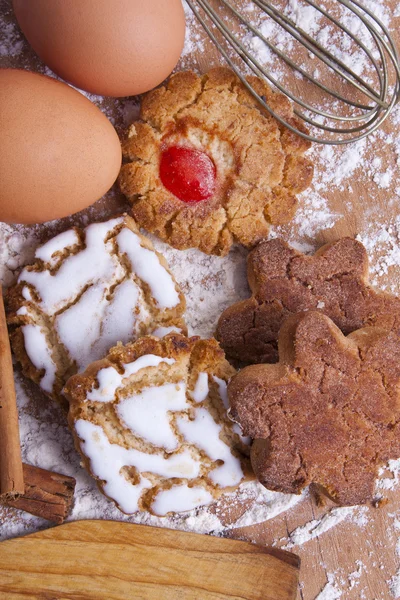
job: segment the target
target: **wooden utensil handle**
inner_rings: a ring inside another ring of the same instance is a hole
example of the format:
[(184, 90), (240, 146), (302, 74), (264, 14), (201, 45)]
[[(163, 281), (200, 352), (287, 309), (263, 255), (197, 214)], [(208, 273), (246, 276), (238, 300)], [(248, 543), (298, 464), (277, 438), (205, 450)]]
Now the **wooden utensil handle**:
[(45, 530), (32, 535), (0, 543), (0, 597), (15, 597), (33, 600), (40, 598), (78, 598), (82, 600), (124, 600), (137, 598), (143, 600), (231, 600), (235, 599), (258, 600), (295, 600), (297, 590), (299, 567), (298, 557), (253, 544), (208, 536), (126, 523), (103, 521), (79, 521)]

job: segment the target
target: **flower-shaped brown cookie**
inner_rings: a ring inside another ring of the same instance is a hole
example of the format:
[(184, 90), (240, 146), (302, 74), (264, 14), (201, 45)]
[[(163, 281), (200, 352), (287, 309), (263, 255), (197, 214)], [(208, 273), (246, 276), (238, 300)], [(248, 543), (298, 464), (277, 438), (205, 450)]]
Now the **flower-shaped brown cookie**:
[(269, 489), (290, 493), (298, 493), (311, 482), (340, 504), (351, 505), (362, 503), (372, 499), (375, 479), (380, 465), (390, 458), (398, 458), (400, 454), (399, 424), (400, 418), (400, 340), (394, 333), (379, 327), (369, 327), (355, 331), (346, 338), (328, 317), (319, 312), (311, 311), (290, 317), (281, 328), (279, 339), (280, 362), (276, 365), (253, 365), (245, 368), (234, 377), (228, 387), (228, 392), (232, 416), (241, 426), (244, 433), (254, 438), (251, 453), (252, 466), (259, 481)]
[(248, 256), (248, 279), (253, 294), (250, 299), (234, 304), (223, 312), (219, 320), (216, 335), (228, 356), (245, 363), (277, 362), (277, 342), (280, 326), (289, 315), (307, 310), (319, 310), (330, 317), (345, 334), (378, 321), (391, 328), (395, 327), (400, 313), (400, 299), (387, 293), (377, 292), (368, 285), (368, 258), (364, 246), (352, 238), (344, 238), (324, 246), (314, 256), (307, 256), (293, 249), (280, 238), (260, 243)]
[[(226, 68), (216, 68), (201, 77), (190, 71), (178, 73), (170, 78), (168, 84), (149, 93), (144, 97), (141, 110), (141, 119), (130, 127), (123, 149), (125, 161), (119, 179), (122, 191), (133, 204), (132, 211), (137, 223), (178, 249), (196, 247), (209, 254), (226, 255), (235, 239), (249, 248), (266, 236), (270, 225), (286, 222), (292, 218), (296, 207), (296, 194), (307, 188), (311, 181), (313, 170), (312, 163), (303, 155), (309, 146), (308, 142), (283, 127), (260, 107), (232, 71)], [(267, 84), (254, 77), (250, 81), (257, 90), (281, 116), (300, 127), (289, 100), (281, 94), (274, 93)]]

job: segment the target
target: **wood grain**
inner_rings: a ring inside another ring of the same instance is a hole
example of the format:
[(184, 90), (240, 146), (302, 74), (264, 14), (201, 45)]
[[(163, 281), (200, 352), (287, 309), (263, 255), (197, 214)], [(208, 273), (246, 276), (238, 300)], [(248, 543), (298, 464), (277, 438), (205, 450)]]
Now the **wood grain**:
[(13, 499), (6, 499), (5, 505), (16, 508), (53, 522), (59, 524), (63, 523), (69, 514), (72, 506), (76, 482), (74, 478), (69, 476), (46, 470), (31, 465), (23, 464), (23, 471), (25, 486), (25, 491), (23, 495)]
[[(400, 495), (398, 486), (392, 491), (384, 491), (388, 504), (379, 509), (369, 508), (365, 515), (365, 524), (361, 525), (349, 518), (328, 531), (294, 548), (301, 558), (302, 564), (297, 600), (316, 600), (330, 579), (339, 593), (332, 592), (331, 597), (349, 600), (391, 600), (390, 583), (400, 572), (398, 520), (400, 516)], [(355, 237), (372, 225), (381, 230), (384, 237), (386, 227), (399, 218), (399, 195), (394, 188), (399, 180), (399, 159), (381, 140), (399, 136), (399, 127), (388, 119), (381, 131), (382, 137), (367, 139), (361, 168), (354, 171), (350, 180), (338, 181), (322, 187), (321, 193), (331, 214), (335, 213), (339, 216), (333, 226), (321, 226), (315, 235), (310, 236), (307, 223), (292, 223), (280, 229), (279, 234), (286, 239), (295, 239), (297, 243), (316, 248), (345, 236)], [(293, 509), (281, 514), (272, 520), (246, 527), (232, 529), (226, 534), (233, 538), (244, 539), (261, 544), (285, 544), (291, 532), (321, 518), (336, 506), (331, 503), (318, 507), (310, 496)], [(192, 66), (202, 72), (219, 62), (214, 49), (203, 38), (199, 29), (199, 35), (205, 46), (205, 51), (196, 53), (192, 61)], [(391, 31), (398, 45), (400, 44), (400, 17), (398, 0), (385, 0), (379, 3), (391, 13)], [(400, 264), (396, 264), (379, 277), (379, 283), (400, 295)], [(393, 184), (386, 190), (375, 183), (371, 163), (375, 160), (382, 163), (381, 171), (393, 169)], [(339, 165), (346, 148), (335, 148), (333, 160)], [(326, 164), (326, 159), (319, 161), (316, 152), (316, 179)], [(329, 8), (335, 4), (335, 0), (328, 0), (323, 5)], [(378, 256), (371, 254), (370, 259), (373, 263)], [(321, 155), (325, 148), (319, 147)], [(308, 197), (306, 191), (301, 198)], [(242, 6), (250, 4), (242, 2)]]
[[(363, 527), (351, 520), (345, 521), (321, 535), (293, 549), (300, 555), (302, 562), (297, 600), (315, 600), (331, 576), (342, 591), (341, 600), (388, 600), (392, 598), (388, 583), (400, 567), (400, 561), (396, 551), (399, 532), (396, 528), (396, 521), (400, 516), (400, 495), (397, 490), (384, 492), (390, 503), (378, 510), (370, 509), (366, 515), (367, 522)], [(382, 167), (392, 168), (398, 175), (397, 156), (382, 142), (386, 138), (399, 136), (398, 126), (388, 121), (382, 130), (383, 138), (368, 138), (365, 150), (365, 159), (359, 169), (352, 172), (351, 178), (334, 180), (318, 189), (330, 212), (338, 215), (334, 225), (321, 221), (320, 227), (310, 231), (307, 223), (294, 223), (278, 231), (280, 236), (314, 248), (347, 235), (353, 236), (366, 231), (370, 224), (383, 228), (399, 217), (399, 198), (395, 196), (396, 178), (390, 188), (384, 189), (374, 182), (374, 170), (371, 166), (371, 160), (382, 161)], [(307, 498), (293, 509), (267, 522), (237, 529), (231, 529), (226, 534), (232, 537), (254, 541), (260, 544), (286, 544), (289, 533), (315, 519), (321, 519), (333, 506), (317, 507), (311, 498)], [(94, 208), (54, 223), (35, 228), (40, 242), (74, 225), (85, 226), (87, 221), (102, 220), (129, 208), (124, 198), (115, 190), (97, 203)], [(179, 63), (177, 69), (193, 69), (200, 72), (223, 62), (200, 26), (196, 30), (196, 48)], [(0, 57), (0, 66), (44, 71), (43, 65), (27, 44), (23, 44), (19, 52)], [(111, 114), (118, 130), (123, 130), (121, 107), (129, 107), (132, 100), (103, 99), (100, 106)], [(379, 278), (379, 285), (390, 285), (391, 289), (400, 293), (400, 265), (395, 265)], [(382, 0), (376, 4), (391, 12), (391, 26), (399, 41), (400, 19), (396, 14), (399, 0)], [(32, 385), (28, 384), (35, 410), (44, 412), (48, 402)], [(326, 158), (319, 160), (317, 156), (325, 151), (321, 146), (313, 154), (316, 164), (316, 181), (329, 162)], [(11, 0), (0, 0), (0, 9), (9, 21), (13, 22)], [(335, 148), (332, 162), (339, 165), (347, 148)], [(307, 201), (308, 192), (300, 198), (300, 210)], [(323, 5), (330, 6), (337, 0), (327, 0)], [(371, 251), (371, 262), (376, 261), (376, 253)], [(236, 0), (247, 6), (248, 0)], [(55, 598), (49, 594), (46, 599)], [(237, 509), (233, 505), (231, 513)]]
[(298, 583), (299, 560), (295, 555), (253, 544), (139, 525), (106, 521), (78, 521), (21, 538), (0, 543), (0, 597), (14, 600), (19, 599), (57, 598), (87, 600), (127, 600), (134, 597), (143, 600), (235, 600), (294, 600)]

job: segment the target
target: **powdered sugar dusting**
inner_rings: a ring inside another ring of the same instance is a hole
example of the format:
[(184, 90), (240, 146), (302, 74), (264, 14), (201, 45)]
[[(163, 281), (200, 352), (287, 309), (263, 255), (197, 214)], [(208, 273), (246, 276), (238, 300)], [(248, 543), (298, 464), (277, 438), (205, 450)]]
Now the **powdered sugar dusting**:
[[(364, 231), (357, 236), (357, 239), (363, 243), (367, 250), (370, 257), (373, 257), (371, 261), (370, 268), (372, 276), (371, 283), (376, 286), (380, 285), (389, 291), (398, 292), (398, 269), (400, 265), (400, 216), (396, 216), (387, 223), (371, 222), (367, 225)], [(391, 283), (382, 283), (381, 279), (388, 275), (393, 276)]]
[(35, 235), (30, 228), (21, 226), (15, 226), (4, 224), (0, 224), (0, 233), (1, 237), (0, 252), (0, 281), (5, 286), (10, 285), (15, 278), (17, 273), (25, 263), (33, 258), (35, 249), (37, 245)]
[[(345, 223), (349, 234), (354, 235), (366, 246), (370, 259), (372, 284), (389, 291), (400, 292), (400, 219), (397, 215), (400, 198), (400, 137), (396, 134), (400, 124), (400, 105), (393, 112), (387, 127), (379, 130), (367, 139), (345, 147), (315, 146), (308, 153), (316, 165), (313, 187), (299, 196), (299, 209), (293, 222), (285, 226), (272, 228), (271, 237), (282, 236), (299, 250), (311, 252), (328, 240), (337, 238), (336, 227)], [(82, 469), (63, 415), (41, 395), (39, 391), (17, 373), (16, 377), (23, 455), (29, 463), (65, 473), (77, 479), (75, 502), (70, 519), (106, 518), (222, 535), (237, 527), (245, 528), (271, 519), (284, 520), (279, 515), (299, 515), (307, 495), (293, 496), (271, 492), (254, 482), (243, 484), (236, 493), (229, 495), (210, 510), (202, 509), (170, 518), (159, 518), (145, 514), (126, 517), (98, 492), (95, 482)], [(248, 297), (249, 293), (246, 277), (246, 250), (236, 246), (226, 258), (206, 256), (195, 250), (180, 252), (153, 238), (156, 248), (164, 254), (187, 299), (189, 331), (206, 337), (212, 335), (220, 312), (234, 302)], [(115, 189), (93, 207), (73, 218), (34, 227), (0, 224), (0, 279), (6, 287), (14, 281), (20, 268), (31, 261), (36, 245), (77, 222), (81, 227), (94, 220), (105, 219), (128, 207)], [(357, 507), (331, 508), (318, 518), (297, 520), (285, 538), (274, 539), (275, 543), (300, 553), (332, 529), (350, 527), (362, 529), (373, 525), (373, 510)], [(30, 50), (13, 19), (10, 0), (0, 0), (0, 66), (27, 67), (54, 76)], [(287, 11), (300, 25), (314, 34), (359, 73), (365, 74), (366, 66), (363, 56), (347, 46), (345, 41), (332, 33), (315, 10), (296, 0), (287, 0)], [(351, 565), (351, 573), (342, 573), (331, 565), (314, 600), (333, 600), (343, 597), (370, 599), (368, 587), (362, 587), (365, 568), (360, 560)], [(205, 67), (203, 56), (213, 47), (186, 4), (187, 31), (182, 58), (176, 69)], [(106, 114), (120, 131), (139, 115), (139, 98), (108, 99), (82, 92)], [(24, 513), (2, 507), (0, 511), (0, 538), (5, 539), (47, 527), (49, 523)], [(293, 44), (279, 28), (266, 19), (261, 19), (252, 1), (243, 2), (245, 17), (280, 47), (292, 52)], [(284, 77), (285, 69), (275, 61), (274, 56), (250, 34), (245, 39), (246, 44), (276, 77)], [(394, 31), (398, 27), (399, 7), (392, 11), (389, 0), (363, 0), (365, 4)], [(377, 499), (397, 490), (400, 476), (399, 461), (391, 461), (377, 485)], [(386, 597), (400, 598), (400, 564), (387, 575)], [(352, 15), (344, 16), (346, 25), (368, 43), (368, 35)], [(397, 561), (400, 557), (399, 514), (394, 514), (393, 523)], [(225, 520), (225, 504), (238, 511), (237, 519)], [(385, 194), (385, 212), (379, 200)], [(326, 570), (322, 560), (315, 568)], [(353, 207), (358, 207), (357, 218)]]
[[(377, 483), (377, 490), (392, 490), (396, 488), (399, 482), (400, 478), (400, 459), (395, 460), (390, 460), (386, 468), (380, 469), (379, 475), (381, 476)], [(391, 473), (392, 477), (381, 477), (389, 471)]]
[(186, 22), (186, 32), (184, 46), (180, 63), (180, 69), (185, 68), (187, 59), (190, 61), (190, 56), (195, 51), (204, 52), (204, 37), (202, 34), (202, 28), (189, 6), (184, 1), (184, 6)]
[(399, 570), (388, 582), (388, 584), (390, 592), (393, 598), (397, 599), (400, 598), (400, 572)]
[(342, 596), (342, 592), (340, 588), (336, 585), (334, 575), (330, 573), (327, 576), (328, 581), (321, 592), (316, 596), (315, 600), (338, 600)]
[(282, 548), (289, 550), (296, 546), (301, 545), (325, 533), (345, 520), (351, 519), (356, 523), (363, 526), (367, 523), (367, 518), (366, 514), (368, 509), (365, 507), (343, 507), (332, 509), (321, 518), (313, 520), (303, 526), (297, 528), (289, 534), (288, 542)]

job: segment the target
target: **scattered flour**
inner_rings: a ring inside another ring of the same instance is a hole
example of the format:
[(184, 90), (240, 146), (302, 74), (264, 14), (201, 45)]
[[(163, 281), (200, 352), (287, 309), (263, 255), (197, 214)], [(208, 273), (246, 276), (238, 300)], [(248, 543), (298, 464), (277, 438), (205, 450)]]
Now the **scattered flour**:
[(379, 475), (384, 475), (385, 471), (389, 471), (393, 474), (391, 478), (385, 477), (386, 478), (381, 477), (377, 480), (376, 487), (379, 490), (392, 490), (396, 488), (399, 482), (400, 478), (400, 459), (395, 460), (390, 460), (386, 468), (380, 470)]
[(17, 273), (23, 265), (33, 258), (34, 252), (37, 245), (37, 241), (35, 235), (30, 228), (22, 226), (15, 226), (4, 224), (0, 224), (0, 282), (7, 287), (15, 278)]
[(396, 599), (400, 598), (400, 571), (398, 571), (391, 579), (387, 581), (391, 595)]
[(183, 51), (181, 56), (180, 65), (180, 69), (185, 68), (187, 59), (190, 63), (190, 55), (195, 51), (204, 52), (204, 38), (202, 26), (197, 20), (194, 14), (188, 5), (184, 1), (184, 6), (186, 21), (186, 33)]
[(328, 581), (321, 592), (317, 596), (314, 600), (337, 600), (342, 596), (342, 592), (340, 588), (336, 585), (334, 575), (329, 573), (328, 572), (327, 577)]
[(348, 575), (349, 587), (350, 590), (354, 588), (355, 587), (359, 586), (360, 583), (360, 579), (363, 573), (366, 569), (365, 565), (360, 560), (356, 560), (356, 569)]
[(238, 493), (233, 495), (237, 503), (241, 504), (251, 500), (252, 504), (251, 510), (245, 511), (241, 517), (234, 523), (234, 528), (250, 526), (264, 522), (290, 509), (303, 500), (307, 493), (307, 491), (300, 495), (288, 494), (273, 492), (252, 482), (243, 484), (239, 489)]
[[(219, 503), (214, 512), (202, 509), (171, 518), (158, 518), (143, 513), (127, 518), (98, 492), (96, 484), (82, 469), (63, 415), (17, 374), (16, 378), (23, 456), (27, 462), (71, 475), (77, 479), (75, 502), (70, 520), (96, 518), (115, 519), (220, 535), (230, 528), (247, 526), (263, 522), (295, 507), (305, 496), (292, 496), (271, 492), (254, 482), (243, 484), (237, 492), (224, 498), (227, 502), (248, 507), (235, 522), (225, 525)], [(330, 230), (346, 215), (340, 214), (331, 206), (330, 193), (351, 194), (357, 181), (363, 184), (358, 193), (372, 198), (380, 190), (386, 190), (389, 206), (396, 206), (400, 200), (400, 137), (380, 130), (367, 139), (345, 147), (316, 146), (308, 153), (315, 163), (315, 176), (312, 189), (302, 193), (296, 219), (288, 226), (274, 228), (270, 237), (281, 235), (300, 250), (310, 252), (320, 245), (320, 235)], [(187, 316), (191, 332), (204, 336), (212, 335), (220, 312), (229, 305), (248, 296), (246, 276), (246, 250), (236, 246), (227, 258), (208, 257), (195, 250), (179, 252), (153, 238), (156, 248), (164, 254), (187, 299)], [(370, 209), (359, 229), (358, 239), (365, 245), (371, 258), (371, 280), (373, 284), (400, 292), (400, 216), (387, 223), (384, 215)], [(47, 238), (53, 233), (49, 225), (33, 228), (0, 224), (0, 280), (5, 287), (12, 283), (22, 265), (29, 263), (39, 239)], [(0, 66), (33, 66), (53, 77), (52, 72), (39, 63), (27, 46), (13, 19), (10, 0), (0, 0)], [(332, 50), (360, 73), (364, 73), (366, 65), (359, 53), (350, 52), (345, 40), (335, 37), (312, 6), (306, 9), (299, 0), (288, 0), (288, 12), (308, 31), (318, 35), (322, 44), (329, 40)], [(358, 507), (333, 508), (323, 516), (297, 528), (286, 538), (286, 548), (297, 548), (345, 521), (364, 527), (367, 522), (367, 509)], [(12, 509), (0, 508), (0, 540), (49, 527), (47, 522)], [(117, 127), (126, 127), (139, 114), (139, 104), (136, 98), (108, 100), (82, 92), (102, 109)], [(211, 45), (186, 3), (187, 32), (182, 57), (177, 69), (195, 67), (191, 56), (194, 50), (203, 52)], [(279, 28), (258, 14), (249, 0), (243, 9), (246, 17), (281, 48), (293, 50), (293, 44)], [(274, 61), (271, 52), (250, 34), (244, 40), (260, 61), (268, 65), (276, 77), (284, 76), (285, 70)], [(343, 582), (339, 582), (333, 573), (328, 573), (326, 585), (314, 600), (335, 600), (346, 595)], [(399, 6), (391, 16), (388, 0), (363, 0), (385, 24), (395, 26), (391, 20), (400, 17)], [(397, 488), (400, 477), (400, 461), (392, 461), (387, 465), (392, 477), (381, 477), (376, 490), (381, 493)], [(355, 570), (347, 576), (348, 590), (356, 588), (365, 569), (361, 561), (357, 561)], [(346, 26), (360, 34), (365, 43), (370, 43), (365, 29), (357, 30), (359, 24), (351, 14), (344, 15)], [(388, 589), (394, 598), (400, 598), (400, 569), (387, 583)], [(396, 129), (400, 128), (400, 105), (393, 112), (390, 120)], [(400, 521), (394, 520), (394, 530), (400, 530)], [(86, 222), (92, 214), (90, 210), (81, 219)], [(395, 549), (400, 559), (400, 537)], [(353, 206), (349, 199), (349, 215)]]
[[(379, 280), (384, 276), (391, 275), (393, 271), (398, 271), (400, 264), (400, 215), (388, 222), (372, 221), (366, 225), (365, 230), (358, 235), (356, 238), (364, 244), (370, 257), (373, 257), (370, 264), (371, 282), (374, 285), (380, 285), (388, 289), (390, 285), (385, 285)], [(400, 292), (396, 285), (397, 279), (396, 277), (394, 288), (390, 291)]]
[[(326, 168), (320, 173), (316, 173), (316, 183), (315, 188), (318, 190), (326, 190), (327, 185), (334, 184), (339, 190), (343, 191), (347, 186), (351, 177), (356, 173), (358, 169), (362, 168), (367, 146), (367, 140), (366, 138), (354, 143), (343, 147), (339, 153), (335, 147), (327, 145), (318, 149), (319, 160), (321, 160)], [(346, 187), (343, 183), (346, 182)]]
[(313, 520), (302, 526), (297, 528), (290, 533), (287, 544), (282, 547), (287, 550), (305, 543), (319, 536), (346, 520), (351, 520), (361, 526), (364, 526), (367, 522), (367, 518), (366, 514), (369, 508), (365, 507), (354, 506), (352, 507), (342, 507), (332, 509), (321, 518)]

